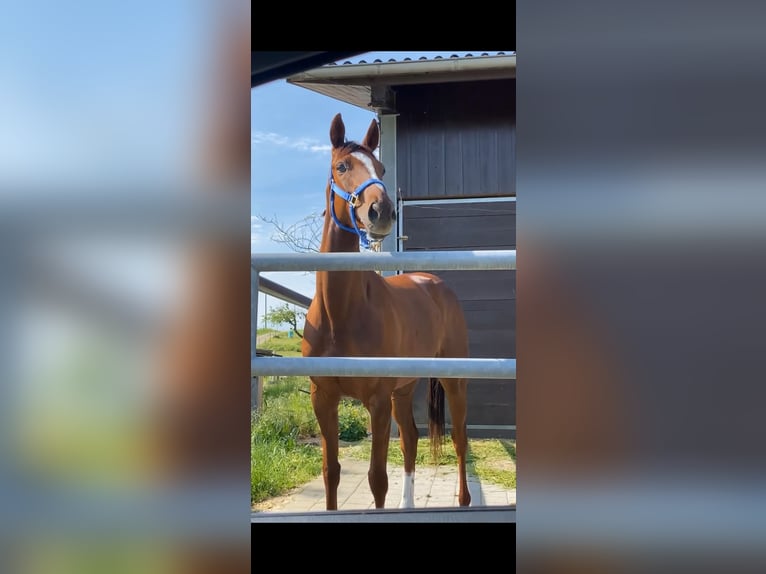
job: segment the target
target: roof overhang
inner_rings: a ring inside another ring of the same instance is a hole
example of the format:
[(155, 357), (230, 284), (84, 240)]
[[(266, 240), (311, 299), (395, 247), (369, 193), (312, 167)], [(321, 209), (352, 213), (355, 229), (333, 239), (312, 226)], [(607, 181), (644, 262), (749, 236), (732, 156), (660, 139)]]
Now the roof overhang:
[(488, 56), (437, 59), (431, 60), (403, 61), (359, 64), (327, 65), (287, 77), (287, 82), (322, 94), (358, 107), (383, 113), (395, 113), (393, 87), (407, 85), (509, 79), (516, 78), (516, 54)]
[(258, 86), (271, 81), (284, 78), (289, 75), (362, 53), (358, 51), (318, 51), (314, 52), (292, 51), (251, 51), (251, 88)]

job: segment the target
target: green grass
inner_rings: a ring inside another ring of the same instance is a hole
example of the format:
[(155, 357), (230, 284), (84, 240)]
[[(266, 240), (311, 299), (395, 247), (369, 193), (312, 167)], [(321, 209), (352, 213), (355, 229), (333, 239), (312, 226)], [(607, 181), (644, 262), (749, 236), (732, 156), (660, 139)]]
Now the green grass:
[(321, 473), (322, 461), (321, 450), (312, 445), (303, 445), (287, 442), (259, 440), (254, 437), (251, 448), (251, 503), (256, 503), (284, 493), (313, 479)]
[[(321, 473), (321, 449), (315, 444), (305, 444), (309, 440), (319, 436), (319, 429), (308, 392), (310, 383), (307, 377), (278, 377), (267, 381), (264, 386), (264, 402), (262, 410), (253, 417), (251, 423), (251, 505), (282, 494), (313, 479)], [(340, 436), (348, 440), (365, 436), (369, 420), (368, 412), (356, 401), (343, 399), (339, 408)]]
[(291, 339), (286, 332), (280, 331), (269, 339), (261, 344), (260, 347), (272, 350), (285, 356), (291, 356), (286, 353), (295, 353), (298, 357), (301, 353), (301, 343), (302, 339), (295, 334)]
[(264, 386), (263, 397), (265, 402), (278, 397), (285, 395), (295, 394), (300, 392), (308, 396), (310, 384), (308, 377), (302, 376), (281, 376), (279, 377), (269, 377)]
[(261, 335), (270, 333), (274, 332), (277, 332), (277, 330), (272, 328), (258, 328), (257, 331), (257, 335)]
[[(317, 477), (321, 472), (322, 457), (320, 447), (316, 444), (319, 430), (309, 396), (310, 382), (308, 377), (269, 377), (264, 384), (262, 411), (253, 417), (251, 428), (251, 504), (281, 495)], [(515, 439), (470, 439), (466, 470), (483, 481), (509, 488), (516, 488), (516, 462)], [(344, 398), (339, 408), (340, 438), (345, 441), (341, 447), (341, 456), (366, 460), (370, 459), (369, 415), (359, 401)], [(289, 338), (286, 332), (280, 332), (262, 345), (284, 356), (300, 356), (301, 339), (296, 336)], [(427, 439), (422, 437), (419, 441), (416, 466), (430, 466), (434, 464)], [(448, 437), (442, 449), (442, 457), (435, 463), (441, 465), (457, 465), (457, 457)], [(389, 447), (389, 465), (403, 465), (398, 439), (392, 437)]]
[(467, 464), (468, 472), (478, 477), (483, 481), (512, 489), (516, 489), (516, 441), (509, 439), (478, 439), (469, 441), (469, 458)]
[(283, 493), (312, 479), (321, 472), (321, 451), (314, 446), (300, 443), (301, 438), (318, 434), (318, 426), (312, 411), (308, 395), (290, 388), (298, 383), (294, 381), (284, 381), (271, 388), (267, 384), (264, 390), (264, 407), (261, 412), (253, 416), (251, 427), (251, 504)]
[[(515, 440), (509, 439), (469, 439), (469, 444), (467, 460), (467, 468), (468, 472), (484, 481), (507, 488), (516, 488), (516, 464)], [(457, 457), (449, 439), (444, 443), (441, 457), (434, 463), (430, 451), (428, 438), (419, 438), (416, 460), (416, 466), (449, 465), (457, 465)], [(362, 460), (369, 460), (371, 453), (371, 441), (368, 439), (357, 444), (341, 448), (341, 456)], [(392, 438), (389, 444), (388, 464), (404, 465), (398, 439)]]
[(296, 378), (278, 382), (275, 387), (268, 383), (264, 386), (264, 406), (261, 412), (256, 415), (253, 433), (263, 438), (268, 438), (276, 441), (286, 438), (290, 438), (296, 441), (301, 438), (306, 438), (318, 436), (319, 430), (310, 400), (309, 394), (295, 390), (303, 386)]

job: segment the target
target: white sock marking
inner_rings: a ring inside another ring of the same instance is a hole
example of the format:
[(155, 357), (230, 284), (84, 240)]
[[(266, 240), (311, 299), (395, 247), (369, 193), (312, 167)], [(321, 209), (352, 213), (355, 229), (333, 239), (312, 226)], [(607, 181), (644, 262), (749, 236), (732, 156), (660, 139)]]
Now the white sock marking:
[(400, 503), (399, 508), (414, 508), (414, 472), (410, 473), (403, 471), (403, 481), (401, 502)]

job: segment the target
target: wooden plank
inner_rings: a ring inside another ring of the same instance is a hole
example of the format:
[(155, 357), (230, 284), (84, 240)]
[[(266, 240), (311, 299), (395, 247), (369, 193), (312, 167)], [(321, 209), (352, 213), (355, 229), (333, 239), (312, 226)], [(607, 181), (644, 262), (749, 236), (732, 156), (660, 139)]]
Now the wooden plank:
[(512, 301), (516, 299), (516, 271), (439, 271), (433, 273), (445, 281), (455, 292), (461, 301), (484, 300), (507, 300)]
[[(470, 330), (484, 330), (493, 329), (500, 325), (514, 325), (516, 316), (514, 300), (485, 300), (465, 301), (461, 303), (466, 321)], [(483, 308), (470, 307), (475, 304), (483, 304)]]
[(516, 130), (515, 123), (512, 123), (504, 129), (497, 130), (497, 145), (496, 150), (498, 157), (498, 166), (499, 170), (497, 175), (499, 186), (497, 190), (499, 193), (516, 194)]
[(460, 128), (451, 120), (446, 120), (444, 127), (445, 154), (444, 157), (445, 185), (444, 196), (461, 196), (465, 194), (465, 189), (463, 181), (463, 174), (462, 147), (460, 135)]
[(401, 86), (397, 89), (397, 104), (399, 115), (397, 127), (399, 182), (404, 198), (454, 197), (499, 195), (515, 192), (515, 146), (507, 145), (515, 140), (515, 80), (495, 80), (479, 82), (460, 82), (433, 85)]
[(474, 249), (514, 249), (516, 245), (516, 201), (500, 201), (494, 202), (425, 205), (404, 205), (403, 215), (404, 233), (409, 237), (405, 250), (434, 249), (469, 250)]
[(476, 127), (472, 126), (465, 126), (460, 135), (461, 141), (463, 172), (463, 185), (467, 195), (481, 195), (489, 191), (481, 187), (482, 183), (479, 164), (480, 157), (479, 148), (479, 144), (480, 136)]
[[(467, 419), (467, 424), (486, 425), (515, 425), (515, 392), (516, 388), (515, 381), (509, 380), (492, 381), (472, 379), (468, 384)], [(427, 403), (426, 398), (427, 384), (425, 380), (420, 380), (415, 391), (414, 409), (416, 425), (427, 425)], [(447, 423), (451, 422), (448, 406), (446, 418)]]
[(516, 333), (514, 327), (510, 327), (499, 329), (478, 331), (476, 330), (469, 330), (469, 349), (470, 357), (475, 358), (516, 358)]
[[(410, 175), (410, 162), (411, 152), (410, 139), (405, 137), (401, 137), (401, 134), (409, 132), (409, 116), (397, 117), (396, 161), (397, 186), (402, 189), (401, 196), (406, 197), (405, 190), (409, 187)], [(396, 197), (399, 198), (399, 189), (396, 190)], [(389, 191), (392, 200), (394, 200), (394, 194)]]
[(427, 162), (424, 166), (428, 173), (428, 195), (431, 197), (443, 197), (445, 194), (445, 162), (444, 133), (442, 129), (437, 131), (429, 131), (426, 136), (427, 140)]
[(515, 240), (516, 230), (514, 218), (510, 218), (506, 215), (462, 216), (445, 217), (436, 215), (432, 217), (416, 219), (409, 219), (405, 213), (404, 233), (408, 236), (408, 251), (421, 248), (450, 250), (455, 246), (455, 238), (445, 234), (445, 226), (458, 229), (462, 248), (487, 249), (515, 248)]
[(481, 193), (490, 194), (499, 192), (500, 184), (498, 180), (497, 151), (497, 126), (482, 126), (478, 129), (477, 152), (476, 165), (480, 183), (479, 186)]
[(458, 203), (444, 203), (433, 206), (425, 204), (405, 205), (405, 216), (410, 219), (415, 219), (439, 216), (474, 216), (497, 215), (505, 215), (511, 218), (515, 218), (517, 201), (505, 200), (496, 200), (491, 202), (470, 201), (466, 201)]

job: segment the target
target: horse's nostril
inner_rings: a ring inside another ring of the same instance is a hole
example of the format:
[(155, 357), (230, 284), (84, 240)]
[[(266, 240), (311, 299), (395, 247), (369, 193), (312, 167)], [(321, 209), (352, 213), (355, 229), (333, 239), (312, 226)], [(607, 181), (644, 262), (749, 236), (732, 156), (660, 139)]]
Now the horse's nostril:
[(374, 204), (370, 206), (370, 207), (368, 215), (371, 222), (373, 222), (377, 220), (379, 216), (378, 211), (377, 207), (376, 209), (376, 204)]
[(391, 213), (391, 219), (392, 221), (396, 221), (396, 212), (394, 209)]

